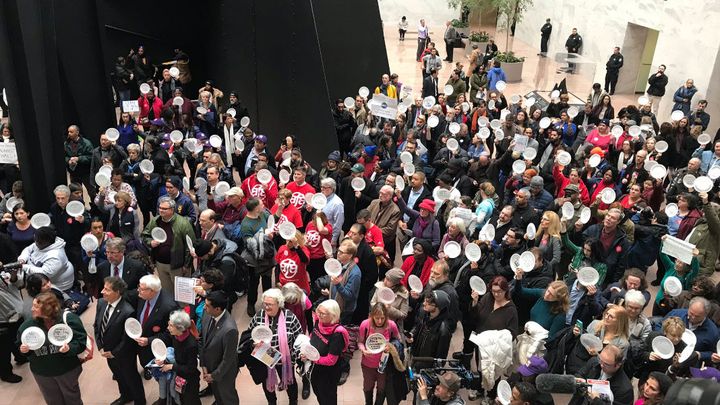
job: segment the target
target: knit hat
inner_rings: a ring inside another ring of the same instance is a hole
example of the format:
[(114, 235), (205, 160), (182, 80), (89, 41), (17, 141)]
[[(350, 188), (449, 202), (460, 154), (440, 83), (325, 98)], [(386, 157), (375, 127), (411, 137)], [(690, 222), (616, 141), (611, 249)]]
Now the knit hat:
[(540, 176), (535, 176), (531, 179), (530, 186), (533, 187), (543, 187), (544, 185), (544, 181), (542, 177)]
[(576, 193), (579, 193), (580, 191), (578, 186), (574, 184), (568, 184), (564, 189), (564, 190), (567, 194), (568, 191)]
[(164, 120), (162, 118), (158, 118), (151, 121), (151, 125), (160, 126), (164, 126), (165, 124)]
[(443, 386), (452, 392), (458, 392), (461, 387), (461, 380), (459, 376), (455, 373), (451, 371), (443, 373), (439, 378), (439, 384)]
[(711, 367), (699, 368), (695, 368), (691, 367), (690, 370), (692, 377), (696, 378), (709, 379), (713, 379), (716, 381), (720, 381), (720, 372), (717, 368)]
[(425, 199), (419, 204), (419, 208), (428, 210), (432, 213), (434, 213), (435, 209), (435, 201), (430, 199)]
[(201, 257), (202, 257), (206, 255), (211, 251), (212, 245), (211, 241), (205, 240), (201, 240), (195, 243), (195, 250), (196, 256)]
[(354, 173), (360, 173), (364, 172), (365, 169), (363, 165), (359, 163), (357, 163), (352, 166), (351, 171)]
[(598, 155), (602, 158), (604, 158), (605, 152), (599, 147), (595, 147), (591, 150), (590, 154), (593, 155), (597, 154)]
[(528, 377), (540, 374), (547, 372), (549, 368), (547, 362), (541, 357), (534, 355), (529, 360), (527, 364), (522, 365), (518, 367), (517, 372), (524, 376)]
[(183, 190), (183, 186), (181, 178), (178, 176), (170, 176), (169, 175), (168, 180), (173, 186), (179, 190)]
[(609, 126), (610, 124), (610, 120), (608, 119), (601, 119), (599, 123), (600, 124), (605, 124), (603, 125)]
[(377, 146), (373, 145), (369, 145), (371, 146), (366, 146), (364, 149), (365, 154), (366, 154), (370, 157), (374, 157), (377, 149)]
[(399, 283), (405, 275), (404, 271), (398, 268), (392, 268), (386, 272), (385, 277), (394, 285), (400, 284)]
[(441, 290), (433, 290), (432, 293), (434, 297), (436, 305), (437, 305), (438, 309), (442, 311), (443, 310), (449, 307), (450, 303), (450, 299), (448, 294), (445, 292)]
[(335, 150), (336, 151), (333, 151), (328, 155), (327, 160), (331, 160), (333, 161), (340, 162), (341, 160), (341, 155), (339, 151)]

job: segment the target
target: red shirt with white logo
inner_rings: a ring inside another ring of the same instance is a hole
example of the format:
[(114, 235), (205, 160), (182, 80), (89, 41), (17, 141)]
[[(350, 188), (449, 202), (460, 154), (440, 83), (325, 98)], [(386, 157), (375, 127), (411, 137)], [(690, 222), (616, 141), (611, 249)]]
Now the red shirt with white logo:
[[(300, 258), (300, 256), (295, 249), (288, 249), (287, 245), (282, 245), (276, 255), (276, 260), (280, 268), (280, 284), (283, 285), (289, 282), (292, 282), (296, 284), (307, 293), (309, 294), (310, 289), (309, 282), (309, 276), (306, 269), (307, 263), (303, 263)], [(309, 256), (309, 251), (307, 247), (297, 248), (302, 250), (307, 258)]]
[[(275, 225), (273, 229), (275, 233), (279, 232), (279, 225), (285, 222), (291, 222), (295, 225), (296, 229), (301, 229), (303, 225), (302, 217), (298, 209), (290, 204), (283, 209), (279, 219), (276, 219)], [(278, 206), (276, 203), (271, 209), (271, 213), (274, 215), (278, 213)]]
[(332, 227), (330, 223), (326, 224), (325, 227), (329, 233), (325, 235), (320, 234), (318, 230), (317, 225), (313, 220), (307, 225), (305, 234), (306, 244), (310, 252), (310, 259), (314, 259), (325, 258), (325, 253), (321, 243), (323, 239), (327, 240), (331, 243), (332, 233)]
[(285, 186), (287, 189), (293, 192), (293, 194), (290, 201), (293, 206), (298, 209), (302, 208), (305, 203), (305, 194), (315, 194), (316, 190), (312, 186), (306, 182), (299, 186), (296, 182), (291, 182)]
[(252, 197), (260, 199), (266, 207), (271, 207), (273, 206), (278, 195), (278, 185), (273, 177), (267, 185), (267, 191), (263, 186), (263, 184), (258, 181), (256, 174), (252, 174), (242, 182), (241, 186), (244, 196), (243, 205), (250, 198)]

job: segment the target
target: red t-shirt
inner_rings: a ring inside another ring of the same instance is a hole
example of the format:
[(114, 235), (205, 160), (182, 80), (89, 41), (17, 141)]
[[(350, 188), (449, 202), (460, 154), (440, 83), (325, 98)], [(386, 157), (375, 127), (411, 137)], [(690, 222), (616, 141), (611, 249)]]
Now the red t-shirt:
[(295, 182), (291, 182), (285, 187), (289, 190), (293, 192), (293, 194), (290, 201), (293, 206), (298, 209), (302, 208), (305, 202), (305, 194), (315, 194), (316, 191), (310, 184), (306, 183), (300, 186)]
[(313, 259), (325, 258), (325, 253), (322, 244), (322, 240), (325, 239), (331, 242), (332, 234), (332, 227), (330, 223), (325, 226), (328, 232), (328, 235), (322, 235), (317, 231), (317, 224), (313, 221), (307, 224), (305, 236), (306, 240), (306, 245), (310, 252), (310, 258)]
[[(300, 257), (296, 251), (288, 249), (287, 245), (282, 245), (276, 255), (276, 261), (278, 262), (280, 269), (280, 284), (283, 285), (289, 282), (292, 282), (296, 284), (307, 293), (309, 294), (310, 289), (309, 282), (309, 277), (306, 268), (306, 263), (301, 262)], [(308, 258), (309, 256), (309, 251), (307, 247), (301, 247), (302, 250)]]
[[(285, 222), (291, 222), (295, 225), (296, 229), (301, 229), (303, 225), (301, 213), (292, 205), (288, 205), (283, 209), (279, 219), (278, 218), (272, 231), (276, 233), (279, 232), (279, 225)], [(276, 204), (272, 207), (271, 212), (273, 215), (277, 213), (278, 209), (278, 205)]]
[(366, 242), (372, 247), (380, 246), (378, 247), (384, 247), (384, 243), (383, 239), (382, 230), (377, 226), (374, 223), (373, 226), (366, 230)]
[(267, 185), (267, 190), (264, 189), (262, 184), (257, 179), (256, 174), (253, 174), (244, 180), (241, 185), (241, 188), (244, 194), (243, 205), (249, 198), (254, 197), (262, 200), (266, 207), (271, 207), (273, 206), (278, 195), (278, 185), (273, 177)]

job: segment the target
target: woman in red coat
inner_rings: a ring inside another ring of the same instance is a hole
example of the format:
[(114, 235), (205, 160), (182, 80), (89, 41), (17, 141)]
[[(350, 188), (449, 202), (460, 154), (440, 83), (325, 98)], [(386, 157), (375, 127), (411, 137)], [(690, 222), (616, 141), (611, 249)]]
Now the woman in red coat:
[(402, 280), (402, 284), (407, 287), (407, 280), (410, 275), (415, 275), (420, 278), (420, 279), (424, 287), (427, 283), (430, 275), (431, 269), (435, 261), (431, 256), (432, 254), (432, 246), (429, 241), (422, 239), (415, 238), (413, 242), (413, 254), (405, 259), (401, 267), (405, 274)]
[(578, 168), (571, 168), (567, 178), (562, 171), (563, 166), (556, 164), (553, 167), (553, 175), (556, 187), (555, 198), (564, 197), (564, 189), (570, 184), (577, 185), (580, 191), (580, 195), (583, 205), (589, 205), (590, 201), (590, 196), (587, 188), (584, 182), (581, 181), (581, 177)]

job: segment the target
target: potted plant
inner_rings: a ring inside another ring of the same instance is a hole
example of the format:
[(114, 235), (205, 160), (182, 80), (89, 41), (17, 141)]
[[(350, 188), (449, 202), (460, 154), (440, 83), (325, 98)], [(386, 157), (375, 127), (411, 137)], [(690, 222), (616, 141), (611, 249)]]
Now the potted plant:
[(473, 49), (472, 47), (477, 44), (477, 48), (483, 53), (489, 41), (490, 36), (488, 32), (484, 31), (476, 32), (478, 31), (472, 31), (468, 37), (470, 46), (466, 47), (466, 54), (470, 55)]
[(501, 67), (504, 71), (508, 82), (510, 83), (515, 82), (520, 82), (522, 79), (522, 74), (524, 59), (524, 57), (517, 57), (511, 50), (506, 52), (499, 52), (494, 59), (495, 60), (501, 62)]
[(461, 36), (467, 37), (469, 29), (469, 24), (459, 19), (453, 19), (452, 21), (451, 19), (451, 24), (455, 29)]

